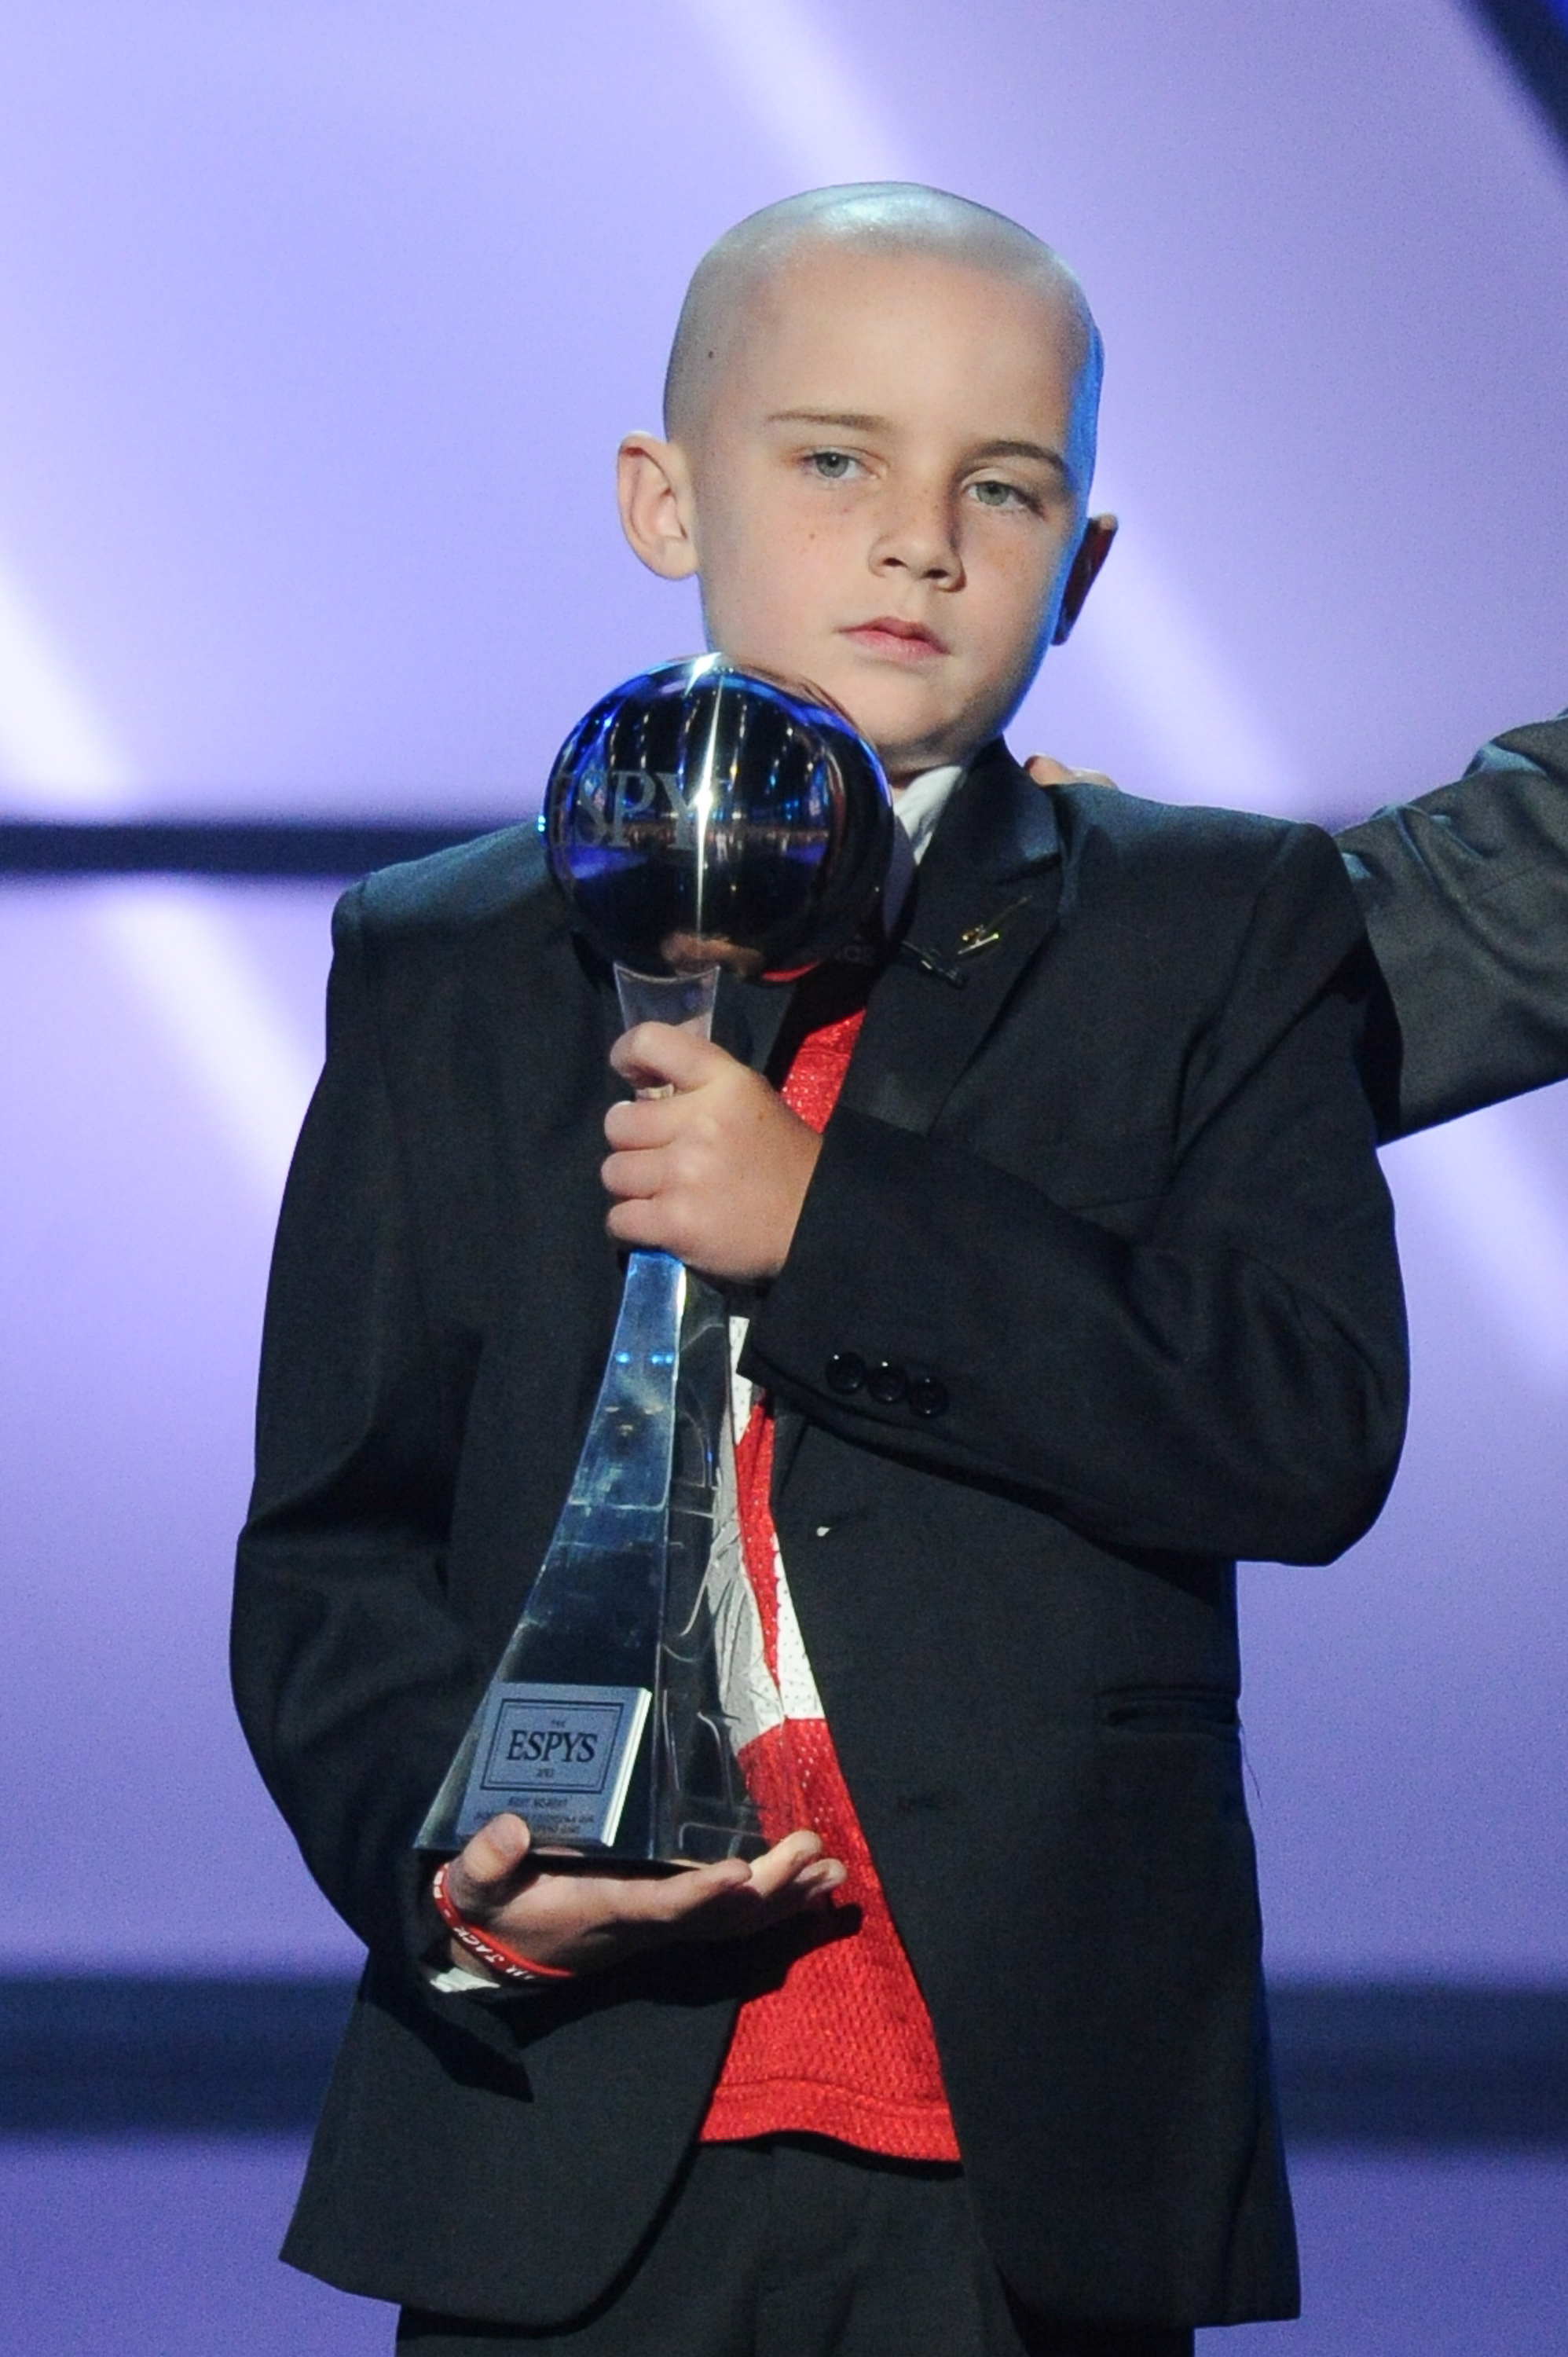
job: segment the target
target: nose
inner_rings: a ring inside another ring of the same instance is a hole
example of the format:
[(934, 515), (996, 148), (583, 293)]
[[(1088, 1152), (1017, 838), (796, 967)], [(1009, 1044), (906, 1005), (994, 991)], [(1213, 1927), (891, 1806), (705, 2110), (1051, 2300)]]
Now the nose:
[(877, 573), (900, 574), (946, 588), (961, 586), (963, 572), (952, 502), (945, 489), (909, 487), (904, 490), (894, 510), (884, 514), (870, 554), (871, 568)]

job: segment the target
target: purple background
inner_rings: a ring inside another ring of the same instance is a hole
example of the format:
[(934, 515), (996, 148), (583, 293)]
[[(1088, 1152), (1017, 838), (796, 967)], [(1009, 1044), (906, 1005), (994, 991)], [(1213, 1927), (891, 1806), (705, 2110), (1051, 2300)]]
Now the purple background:
[[(904, 171), (996, 203), (1058, 242), (1083, 274), (1111, 348), (1101, 481), (1126, 534), (1074, 644), (1053, 660), (1013, 739), (1111, 770), (1136, 791), (1346, 818), (1452, 775), (1487, 733), (1568, 702), (1568, 168), (1505, 65), (1457, 0), (1316, 0), (1294, 9), (1143, 0), (597, 1), (590, 12), (418, 0), (10, 0), (0, 38), (0, 808), (21, 813), (498, 813), (528, 809), (564, 728), (616, 677), (696, 642), (692, 599), (642, 576), (618, 537), (607, 463), (619, 430), (655, 418), (664, 342), (691, 263), (736, 216), (800, 184)], [(0, 891), (0, 1315), (5, 1475), (0, 1504), (0, 1965), (312, 1966), (353, 1954), (271, 1814), (230, 1722), (222, 1654), (231, 1539), (244, 1505), (256, 1332), (275, 1194), (317, 1053), (329, 892), (95, 884)], [(1568, 1527), (1568, 1112), (1555, 1092), (1393, 1152), (1417, 1355), (1412, 1439), (1394, 1501), (1375, 1536), (1333, 1570), (1246, 1574), (1249, 1744), (1275, 1968), (1534, 1978), (1568, 1974), (1568, 1721), (1559, 1534)]]

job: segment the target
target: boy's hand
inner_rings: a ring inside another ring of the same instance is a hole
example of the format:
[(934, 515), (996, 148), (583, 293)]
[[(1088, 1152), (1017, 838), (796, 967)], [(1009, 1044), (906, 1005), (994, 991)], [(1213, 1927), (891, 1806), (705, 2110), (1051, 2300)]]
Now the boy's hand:
[[(477, 1834), (447, 1868), (447, 1894), (464, 1917), (538, 1963), (584, 1974), (603, 1969), (644, 1948), (681, 1941), (715, 1941), (747, 1936), (822, 1903), (846, 1878), (843, 1864), (822, 1857), (822, 1842), (813, 1832), (795, 1832), (750, 1865), (737, 1858), (663, 1877), (619, 1877), (611, 1872), (550, 1872), (532, 1864), (529, 1828), (510, 1813), (499, 1815)], [(450, 1959), (467, 1970), (483, 1970), (455, 1939)]]
[(776, 1275), (787, 1255), (820, 1149), (820, 1139), (766, 1082), (720, 1048), (683, 1028), (647, 1022), (622, 1035), (610, 1052), (613, 1068), (638, 1089), (668, 1091), (611, 1107), (604, 1129), (611, 1149), (600, 1174), (615, 1201), (607, 1218), (609, 1233), (625, 1244), (666, 1250), (703, 1273), (731, 1280), (755, 1280)]

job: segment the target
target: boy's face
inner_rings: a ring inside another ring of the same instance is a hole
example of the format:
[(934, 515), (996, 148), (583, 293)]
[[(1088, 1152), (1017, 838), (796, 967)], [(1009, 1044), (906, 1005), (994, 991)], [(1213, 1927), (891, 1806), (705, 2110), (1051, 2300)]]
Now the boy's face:
[(749, 298), (700, 418), (680, 443), (632, 436), (622, 448), (623, 516), (634, 547), (662, 574), (699, 571), (709, 640), (732, 658), (810, 681), (830, 693), (876, 746), (894, 782), (970, 755), (1007, 721), (1053, 636), (1065, 634), (1111, 541), (1109, 522), (1084, 524), (1092, 428), (1082, 400), (1083, 339), (1073, 317), (1049, 289), (944, 259), (819, 247), (801, 250)]

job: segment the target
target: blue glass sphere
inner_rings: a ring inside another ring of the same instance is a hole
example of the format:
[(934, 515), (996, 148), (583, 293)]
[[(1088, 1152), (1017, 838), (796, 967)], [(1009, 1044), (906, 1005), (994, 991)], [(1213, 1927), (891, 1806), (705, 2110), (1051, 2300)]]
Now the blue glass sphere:
[(668, 974), (720, 963), (744, 975), (782, 979), (826, 960), (850, 940), (875, 903), (890, 863), (896, 825), (890, 791), (875, 754), (844, 716), (811, 691), (711, 655), (668, 664), (628, 682), (600, 700), (572, 732), (553, 764), (541, 821), (551, 870), (588, 937), (607, 957), (643, 974)]

